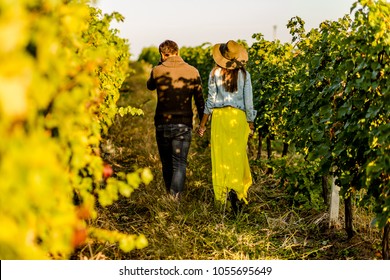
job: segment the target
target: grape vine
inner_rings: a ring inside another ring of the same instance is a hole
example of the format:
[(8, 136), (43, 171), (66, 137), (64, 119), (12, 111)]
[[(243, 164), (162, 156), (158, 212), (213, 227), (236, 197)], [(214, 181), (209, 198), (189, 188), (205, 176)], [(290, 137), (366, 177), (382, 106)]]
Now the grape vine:
[(128, 72), (129, 48), (126, 40), (120, 38), (109, 26), (111, 20), (124, 20), (120, 14), (102, 15), (98, 9), (90, 7), (88, 1), (48, 0), (32, 1), (28, 0), (0, 1), (0, 40), (5, 43), (0, 46), (0, 144), (0, 172), (4, 175), (1, 180), (0, 217), (0, 259), (27, 259), (68, 258), (76, 247), (86, 242), (87, 238), (97, 237), (101, 241), (117, 242), (123, 250), (128, 251), (134, 248), (142, 248), (148, 244), (145, 237), (94, 228), (88, 223), (96, 217), (96, 204), (106, 206), (116, 200), (120, 195), (128, 196), (141, 184), (148, 184), (153, 177), (148, 169), (141, 169), (131, 174), (120, 174), (107, 180), (103, 178), (103, 161), (100, 155), (100, 141), (117, 113), (142, 114), (140, 110), (131, 107), (121, 108), (116, 107), (120, 86)]
[[(373, 224), (381, 228), (389, 227), (390, 210), (389, 135), (389, 83), (390, 27), (390, 5), (385, 1), (376, 1), (362, 0), (355, 3), (351, 9), (351, 16), (347, 15), (337, 21), (325, 21), (319, 27), (306, 33), (303, 20), (297, 17), (290, 20), (288, 26), (293, 37), (293, 44), (282, 44), (278, 42), (267, 42), (259, 35), (253, 35), (259, 41), (254, 43), (250, 50), (252, 61), (250, 68), (255, 78), (254, 86), (259, 114), (256, 121), (260, 132), (264, 132), (294, 145), (295, 150), (304, 157), (307, 166), (318, 165), (316, 173), (320, 176), (331, 174), (335, 176), (346, 204), (346, 227), (349, 238), (354, 235), (352, 219), (351, 198), (359, 194), (360, 202), (372, 205), (376, 214)], [(296, 184), (296, 191), (302, 190), (302, 185)]]
[[(343, 17), (336, 21), (323, 21), (318, 28), (306, 31), (304, 20), (298, 17), (291, 18), (287, 25), (292, 36), (292, 43), (282, 43), (278, 40), (268, 41), (260, 34), (253, 34), (255, 41), (248, 49), (250, 58), (246, 69), (251, 73), (254, 92), (254, 103), (258, 114), (255, 121), (261, 145), (262, 137), (266, 137), (269, 147), (271, 139), (277, 139), (284, 143), (283, 155), (287, 155), (287, 148), (292, 147), (290, 157), (273, 158), (269, 149), (267, 164), (275, 169), (275, 176), (281, 177), (281, 183), (293, 198), (293, 202), (308, 202), (312, 204), (321, 196), (326, 200), (328, 175), (337, 178), (336, 183), (341, 189), (341, 195), (345, 202), (346, 229), (349, 237), (354, 236), (352, 200), (370, 206), (376, 214), (372, 224), (384, 230), (384, 240), (388, 239), (390, 224), (390, 146), (388, 141), (390, 133), (389, 71), (390, 41), (390, 5), (387, 1), (360, 0), (353, 4), (350, 14)], [(198, 69), (211, 68), (209, 50), (205, 55), (203, 47), (193, 48), (189, 59)], [(383, 250), (383, 256), (389, 258), (389, 248)], [(201, 79), (208, 79), (204, 73)]]

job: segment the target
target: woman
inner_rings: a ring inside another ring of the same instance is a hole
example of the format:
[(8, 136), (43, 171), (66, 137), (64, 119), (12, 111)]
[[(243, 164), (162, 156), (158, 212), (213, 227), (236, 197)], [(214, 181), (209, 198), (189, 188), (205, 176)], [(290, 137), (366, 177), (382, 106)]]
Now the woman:
[(237, 201), (242, 200), (247, 204), (247, 192), (252, 182), (252, 180), (246, 148), (249, 134), (253, 131), (254, 127), (253, 123), (257, 112), (253, 108), (253, 98), (250, 74), (246, 71), (244, 66), (248, 59), (248, 54), (243, 46), (232, 40), (224, 44), (216, 44), (213, 48), (212, 53), (216, 66), (210, 71), (208, 86), (208, 98), (206, 102), (204, 113), (198, 131), (199, 136), (203, 136), (206, 129), (206, 124), (211, 114), (211, 145), (212, 177), (215, 201), (225, 204), (228, 197), (232, 204), (233, 211), (237, 213)]

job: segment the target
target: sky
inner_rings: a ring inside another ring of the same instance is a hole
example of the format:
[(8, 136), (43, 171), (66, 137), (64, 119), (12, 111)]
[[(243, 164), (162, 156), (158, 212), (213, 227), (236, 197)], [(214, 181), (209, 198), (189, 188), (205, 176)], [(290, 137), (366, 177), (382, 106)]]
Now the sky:
[(95, 6), (101, 9), (103, 13), (120, 12), (125, 18), (124, 22), (119, 23), (113, 22), (111, 27), (119, 30), (119, 36), (128, 40), (130, 47), (131, 59), (136, 60), (144, 47), (157, 46), (166, 39), (174, 40), (181, 47), (195, 47), (207, 42), (213, 44), (226, 42), (230, 40), (246, 40), (249, 45), (253, 43), (252, 35), (256, 33), (262, 33), (267, 40), (277, 39), (283, 42), (291, 42), (291, 36), (286, 26), (291, 17), (300, 16), (305, 22), (306, 31), (318, 27), (320, 23), (326, 20), (336, 20), (350, 13), (350, 9), (355, 0), (96, 0)]

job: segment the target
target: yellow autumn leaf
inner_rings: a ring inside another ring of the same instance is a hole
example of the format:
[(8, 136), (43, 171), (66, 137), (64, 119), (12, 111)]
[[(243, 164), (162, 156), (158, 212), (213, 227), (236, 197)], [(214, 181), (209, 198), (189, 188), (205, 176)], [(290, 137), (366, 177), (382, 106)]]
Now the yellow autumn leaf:
[(27, 43), (28, 37), (28, 25), (27, 16), (25, 11), (20, 3), (9, 3), (7, 7), (2, 9), (2, 13), (0, 19), (0, 53), (8, 53), (22, 47)]
[(141, 178), (144, 184), (148, 185), (153, 179), (153, 175), (150, 169), (149, 168), (145, 168), (142, 170), (141, 177)]
[(18, 77), (6, 78), (0, 76), (0, 109), (6, 116), (13, 117), (22, 117), (26, 115), (27, 109), (27, 91), (26, 86)]

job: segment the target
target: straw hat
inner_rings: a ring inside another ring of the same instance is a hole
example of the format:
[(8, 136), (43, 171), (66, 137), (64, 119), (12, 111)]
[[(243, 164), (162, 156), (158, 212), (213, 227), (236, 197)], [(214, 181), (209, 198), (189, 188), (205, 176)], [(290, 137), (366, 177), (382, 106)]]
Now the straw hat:
[(239, 68), (245, 65), (248, 60), (248, 54), (245, 47), (230, 39), (227, 43), (223, 43), (214, 45), (212, 52), (213, 58), (216, 63), (220, 66), (227, 69), (232, 69)]

